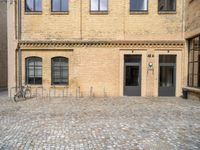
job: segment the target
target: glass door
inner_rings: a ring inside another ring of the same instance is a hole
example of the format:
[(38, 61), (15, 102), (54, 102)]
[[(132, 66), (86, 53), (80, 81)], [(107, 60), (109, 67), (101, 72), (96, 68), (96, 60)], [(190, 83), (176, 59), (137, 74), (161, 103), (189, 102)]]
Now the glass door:
[(125, 55), (124, 73), (124, 95), (129, 96), (141, 96), (141, 56), (139, 55)]
[(172, 55), (160, 55), (159, 60), (159, 96), (175, 96), (176, 80), (176, 56)]

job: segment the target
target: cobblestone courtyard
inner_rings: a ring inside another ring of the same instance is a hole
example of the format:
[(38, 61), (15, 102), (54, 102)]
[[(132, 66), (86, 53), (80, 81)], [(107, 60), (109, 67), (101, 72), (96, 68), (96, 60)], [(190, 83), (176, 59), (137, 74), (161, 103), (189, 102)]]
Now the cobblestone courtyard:
[(112, 98), (93, 98), (95, 99), (88, 98), (76, 99), (72, 98), (62, 99), (43, 99), (39, 100), (33, 99), (16, 103), (8, 100), (5, 96), (0, 96), (0, 149), (13, 150), (17, 149), (21, 150), (32, 149), (38, 150), (43, 149), (56, 149), (60, 150), (69, 149), (85, 150), (90, 149), (104, 150), (111, 149), (117, 150), (119, 149), (128, 150), (151, 149), (155, 150), (174, 149), (200, 149), (200, 102), (198, 101), (185, 100), (178, 98), (138, 98), (134, 97)]

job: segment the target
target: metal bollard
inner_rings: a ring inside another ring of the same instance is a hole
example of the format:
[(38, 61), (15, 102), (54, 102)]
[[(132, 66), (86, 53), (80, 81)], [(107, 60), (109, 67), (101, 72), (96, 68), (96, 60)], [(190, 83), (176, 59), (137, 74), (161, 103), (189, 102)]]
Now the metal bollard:
[(106, 93), (105, 86), (103, 90), (104, 94), (104, 99), (106, 97)]
[(93, 87), (90, 87), (90, 97), (93, 97)]
[(36, 101), (38, 98), (38, 88), (36, 88)]

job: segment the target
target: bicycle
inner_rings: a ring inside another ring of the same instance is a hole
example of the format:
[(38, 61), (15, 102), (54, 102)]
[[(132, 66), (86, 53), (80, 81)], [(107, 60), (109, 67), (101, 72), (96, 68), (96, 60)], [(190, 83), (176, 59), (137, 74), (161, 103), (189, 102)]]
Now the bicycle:
[(20, 100), (24, 100), (25, 98), (25, 100), (29, 98), (31, 98), (31, 87), (30, 87), (27, 85), (23, 86), (17, 91), (17, 92), (14, 96), (14, 101), (16, 102)]

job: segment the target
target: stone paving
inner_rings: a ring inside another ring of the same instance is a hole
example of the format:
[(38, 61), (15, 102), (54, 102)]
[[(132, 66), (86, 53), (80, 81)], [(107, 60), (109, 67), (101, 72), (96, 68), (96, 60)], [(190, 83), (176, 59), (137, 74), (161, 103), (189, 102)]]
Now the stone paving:
[(16, 103), (10, 101), (5, 95), (0, 97), (0, 149), (3, 150), (48, 150), (52, 149), (63, 150), (89, 150), (87, 149), (96, 150), (146, 150), (153, 149), (151, 150), (192, 149), (200, 149), (200, 101), (185, 100), (180, 98), (147, 98), (133, 97), (111, 98), (83, 98), (79, 99), (71, 98), (61, 99), (63, 98), (43, 99), (33, 99)]

